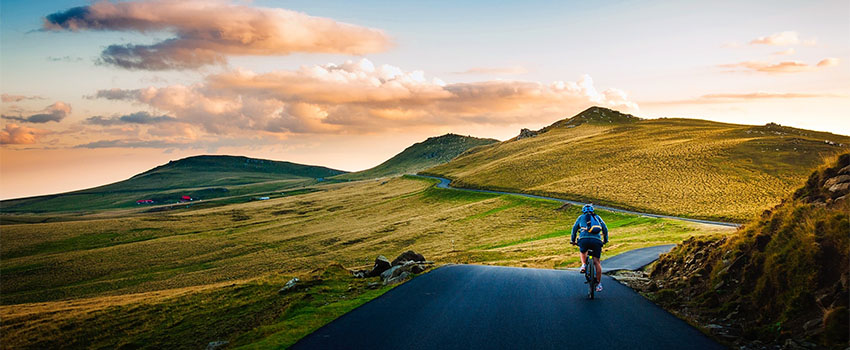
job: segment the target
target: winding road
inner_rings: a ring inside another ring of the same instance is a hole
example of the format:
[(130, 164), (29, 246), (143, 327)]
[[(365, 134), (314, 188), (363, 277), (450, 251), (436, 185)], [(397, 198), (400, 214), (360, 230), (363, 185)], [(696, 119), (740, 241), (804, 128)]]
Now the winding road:
[[(290, 349), (568, 349), (572, 348), (613, 349), (626, 347), (630, 350), (655, 349), (721, 349), (725, 347), (608, 276), (603, 276), (604, 291), (596, 294), (596, 300), (588, 299), (584, 276), (576, 271), (471, 265), (447, 265), (422, 275), (397, 287), (326, 325), (294, 344)], [(632, 250), (602, 261), (603, 271), (636, 270), (650, 263), (675, 245), (664, 245)], [(733, 227), (738, 224), (636, 212), (597, 205), (601, 209), (623, 213)], [(466, 191), (515, 195), (580, 205), (584, 203), (556, 198), (510, 192), (451, 188)], [(450, 188), (448, 179), (428, 176), (421, 176), (439, 180), (438, 188)]]
[[(412, 175), (414, 176), (439, 180), (440, 182), (437, 184), (437, 188), (458, 190), (474, 192), (510, 195), (520, 196), (530, 198), (550, 200), (575, 205), (584, 205), (585, 203), (558, 198), (520, 193), (475, 189), (459, 188), (450, 186), (451, 180), (445, 178), (425, 175)], [(696, 219), (658, 214), (645, 213), (598, 205), (594, 205), (594, 207), (608, 211), (659, 218), (665, 218), (692, 222), (711, 225), (716, 225), (730, 227), (740, 227), (740, 224), (728, 222), (715, 221)]]
[[(670, 314), (629, 288), (603, 275), (604, 291), (596, 294), (596, 300), (589, 300), (583, 275), (574, 270), (555, 270), (473, 265), (448, 265), (433, 270), (401, 285), (326, 325), (295, 343), (291, 349), (563, 349), (578, 348), (611, 349), (626, 347), (630, 350), (653, 349), (721, 349), (726, 348), (690, 325)], [(602, 261), (603, 271), (636, 270), (656, 260), (660, 254), (670, 251), (674, 244), (632, 250)], [(579, 205), (583, 203), (556, 198), (509, 192), (452, 188), (448, 179), (429, 176), (421, 176), (439, 180), (438, 188), (529, 197)], [(601, 209), (623, 213), (733, 227), (738, 224), (643, 213), (597, 205)]]
[[(471, 265), (448, 265), (414, 278), (328, 324), (294, 344), (290, 349), (565, 349), (576, 348), (599, 349), (723, 349), (723, 346), (608, 276), (603, 276), (604, 291), (596, 294), (596, 300), (588, 299), (583, 275), (575, 271)], [(643, 266), (668, 248), (631, 251), (618, 255), (614, 265), (626, 267)], [(612, 264), (606, 260), (603, 266)]]

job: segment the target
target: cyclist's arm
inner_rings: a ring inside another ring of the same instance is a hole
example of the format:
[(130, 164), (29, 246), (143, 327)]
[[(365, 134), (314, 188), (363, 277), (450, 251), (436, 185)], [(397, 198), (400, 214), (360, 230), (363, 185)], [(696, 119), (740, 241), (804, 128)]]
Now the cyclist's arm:
[(579, 222), (580, 217), (578, 218), (577, 218), (572, 229), (571, 236), (571, 242), (576, 242), (576, 233), (580, 227)]
[(603, 244), (607, 243), (608, 241), (608, 230), (607, 226), (600, 216), (599, 219), (599, 220), (601, 224), (603, 233)]

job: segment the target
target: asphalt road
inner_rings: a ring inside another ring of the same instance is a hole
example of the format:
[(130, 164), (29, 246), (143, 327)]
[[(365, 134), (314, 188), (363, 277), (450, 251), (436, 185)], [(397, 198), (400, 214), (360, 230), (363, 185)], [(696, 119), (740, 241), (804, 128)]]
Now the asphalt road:
[[(520, 193), (486, 190), (472, 189), (451, 187), (449, 179), (438, 177), (422, 175), (414, 175), (422, 177), (436, 179), (441, 182), (437, 185), (438, 188), (451, 189), (483, 193), (504, 194), (521, 196), (531, 198), (552, 200), (563, 203), (569, 203), (575, 205), (584, 205), (585, 203), (557, 198)], [(595, 208), (610, 211), (645, 216), (659, 218), (665, 218), (699, 223), (713, 225), (732, 227), (739, 227), (740, 225), (735, 223), (715, 221), (688, 218), (665, 215), (645, 213), (610, 207), (598, 205), (594, 205)]]
[[(604, 273), (619, 270), (637, 270), (649, 264), (658, 259), (661, 254), (669, 252), (676, 244), (669, 244), (636, 249), (602, 260), (601, 265)], [(603, 258), (604, 256), (604, 248), (603, 250)]]
[(603, 275), (604, 291), (596, 294), (597, 300), (588, 300), (583, 275), (573, 271), (467, 265), (448, 265), (415, 278), (326, 325), (293, 345), (292, 349), (621, 349), (721, 349), (725, 348), (694, 328), (658, 307), (630, 289)]

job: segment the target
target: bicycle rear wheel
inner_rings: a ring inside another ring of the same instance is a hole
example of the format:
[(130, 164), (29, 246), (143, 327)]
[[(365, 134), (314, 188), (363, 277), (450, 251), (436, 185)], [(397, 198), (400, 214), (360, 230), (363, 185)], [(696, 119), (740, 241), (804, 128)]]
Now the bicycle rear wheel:
[(592, 257), (588, 257), (587, 262), (586, 272), (587, 284), (589, 287), (589, 298), (594, 300), (595, 294), (595, 289), (597, 284), (596, 275), (595, 265)]

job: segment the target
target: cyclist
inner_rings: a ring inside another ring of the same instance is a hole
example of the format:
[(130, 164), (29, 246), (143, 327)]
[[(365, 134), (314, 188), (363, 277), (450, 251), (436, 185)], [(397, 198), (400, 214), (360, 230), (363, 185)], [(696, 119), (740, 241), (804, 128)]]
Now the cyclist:
[(601, 283), (601, 271), (600, 257), (603, 245), (608, 243), (608, 229), (602, 218), (595, 214), (593, 204), (585, 204), (582, 209), (582, 214), (577, 219), (572, 229), (571, 240), (571, 244), (576, 244), (576, 234), (579, 233), (577, 243), (580, 250), (581, 265), (580, 272), (585, 274), (587, 258), (587, 251), (592, 250), (593, 261), (597, 272), (597, 283), (596, 291), (600, 293), (603, 289)]

